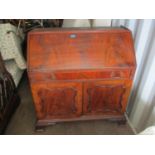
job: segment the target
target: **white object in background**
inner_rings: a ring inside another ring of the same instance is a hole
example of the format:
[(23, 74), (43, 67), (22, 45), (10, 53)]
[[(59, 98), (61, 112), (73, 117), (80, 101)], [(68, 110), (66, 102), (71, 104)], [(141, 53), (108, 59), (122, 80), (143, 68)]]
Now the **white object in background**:
[(62, 27), (90, 27), (91, 25), (90, 26), (90, 21), (87, 19), (65, 19), (64, 18)]
[(14, 80), (16, 86), (18, 86), (18, 84), (21, 78), (24, 71), (25, 70), (21, 70), (17, 65), (13, 59), (5, 61), (4, 60), (5, 66), (7, 70), (12, 76)]
[(139, 135), (155, 135), (155, 126), (152, 126), (145, 129), (145, 130), (139, 133)]
[[(14, 26), (8, 23), (6, 24), (0, 24), (0, 50), (4, 61), (5, 60), (13, 59), (15, 60), (17, 64), (20, 69), (26, 69), (26, 63), (24, 58), (22, 54), (22, 50), (21, 45), (23, 41), (24, 36), (20, 28), (18, 31), (16, 30), (18, 29)], [(18, 37), (17, 32), (21, 32), (20, 33), (21, 35), (19, 36)]]
[(111, 25), (111, 19), (93, 19), (92, 26), (93, 27), (110, 27)]
[[(21, 44), (22, 44), (24, 38), (24, 34), (23, 34), (21, 29), (16, 29), (18, 28), (8, 23), (6, 24), (0, 24), (0, 51), (4, 61), (6, 68), (10, 73), (12, 76), (15, 82), (16, 86), (17, 86), (22, 76), (24, 69), (26, 69), (26, 62), (23, 56), (22, 52), (22, 48)], [(16, 34), (19, 33), (20, 35)]]

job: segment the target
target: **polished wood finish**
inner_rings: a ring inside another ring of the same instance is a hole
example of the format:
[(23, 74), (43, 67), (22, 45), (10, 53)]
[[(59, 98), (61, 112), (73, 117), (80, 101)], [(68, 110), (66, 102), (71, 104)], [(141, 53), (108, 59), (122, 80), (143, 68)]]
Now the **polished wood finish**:
[(34, 97), (35, 103), (37, 104), (36, 108), (38, 119), (42, 119), (47, 118), (45, 119), (52, 118), (66, 118), (75, 117), (81, 115), (82, 111), (82, 85), (81, 83), (69, 82), (66, 83), (62, 82), (49, 82), (51, 83), (45, 82), (41, 82), (43, 83), (36, 83), (32, 84), (32, 93)]
[(119, 29), (85, 29), (87, 30), (79, 29), (75, 30), (69, 29), (71, 30), (65, 29), (56, 29), (40, 31), (32, 31), (29, 35), (30, 39), (28, 41), (29, 44), (28, 47), (31, 52), (28, 52), (28, 65), (29, 65), (28, 69), (32, 71), (33, 70), (58, 70), (91, 69), (102, 69), (115, 67), (120, 68), (134, 67), (136, 63), (135, 62), (134, 50), (132, 40), (131, 32), (125, 29), (117, 28)]
[(87, 82), (84, 83), (84, 96), (83, 113), (86, 114), (97, 114), (95, 115), (104, 114), (123, 114), (125, 111), (127, 100), (127, 96), (128, 98), (131, 82), (131, 80), (107, 80), (103, 81)]
[(82, 29), (62, 29), (39, 29), (32, 31), (28, 34), (28, 73), (37, 116), (37, 127), (48, 125), (52, 124), (56, 122), (95, 119), (117, 119), (124, 118), (124, 114), (126, 109), (126, 106), (132, 83), (133, 77), (135, 72), (136, 66), (135, 54), (131, 32), (129, 30), (122, 28), (114, 28)]

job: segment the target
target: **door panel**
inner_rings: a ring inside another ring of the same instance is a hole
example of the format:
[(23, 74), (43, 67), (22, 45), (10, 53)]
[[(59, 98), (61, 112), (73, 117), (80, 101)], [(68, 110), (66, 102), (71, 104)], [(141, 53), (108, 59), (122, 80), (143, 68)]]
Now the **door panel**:
[(63, 118), (74, 117), (80, 115), (82, 111), (82, 99), (81, 101), (82, 95), (82, 84), (80, 83), (65, 83), (57, 82), (53, 83), (49, 82), (51, 83), (38, 83), (32, 84), (32, 92), (35, 104), (36, 110), (38, 115), (38, 119), (47, 118)]
[(90, 82), (84, 83), (84, 98), (83, 113), (86, 114), (122, 114), (125, 110), (126, 105), (128, 96), (130, 91), (131, 81), (113, 80), (109, 81), (102, 81), (94, 82), (88, 83)]

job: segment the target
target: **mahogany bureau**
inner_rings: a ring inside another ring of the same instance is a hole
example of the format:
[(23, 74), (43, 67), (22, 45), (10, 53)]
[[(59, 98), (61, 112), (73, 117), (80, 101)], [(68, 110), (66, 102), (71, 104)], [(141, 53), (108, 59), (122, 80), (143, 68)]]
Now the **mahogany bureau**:
[(127, 29), (123, 28), (89, 28), (85, 29), (73, 28), (69, 29), (63, 28), (58, 28), (54, 29), (37, 29), (28, 33), (28, 74), (32, 93), (37, 117), (36, 129), (58, 122), (70, 121), (87, 120), (98, 119), (125, 120), (125, 115), (126, 107), (136, 67), (136, 62), (133, 41), (131, 32)]

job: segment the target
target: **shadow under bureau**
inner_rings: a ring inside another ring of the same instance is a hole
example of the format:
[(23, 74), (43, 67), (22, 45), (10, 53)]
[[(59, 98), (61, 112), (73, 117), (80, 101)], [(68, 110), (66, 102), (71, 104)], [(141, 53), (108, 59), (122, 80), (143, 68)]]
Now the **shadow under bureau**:
[(128, 29), (122, 28), (86, 28), (88, 29), (74, 28), (69, 29), (65, 28), (54, 28), (52, 29), (37, 29), (28, 33), (28, 74), (36, 112), (37, 118), (36, 129), (59, 122), (98, 119), (125, 120), (124, 116), (129, 95), (136, 67), (136, 63), (133, 42), (131, 33)]

